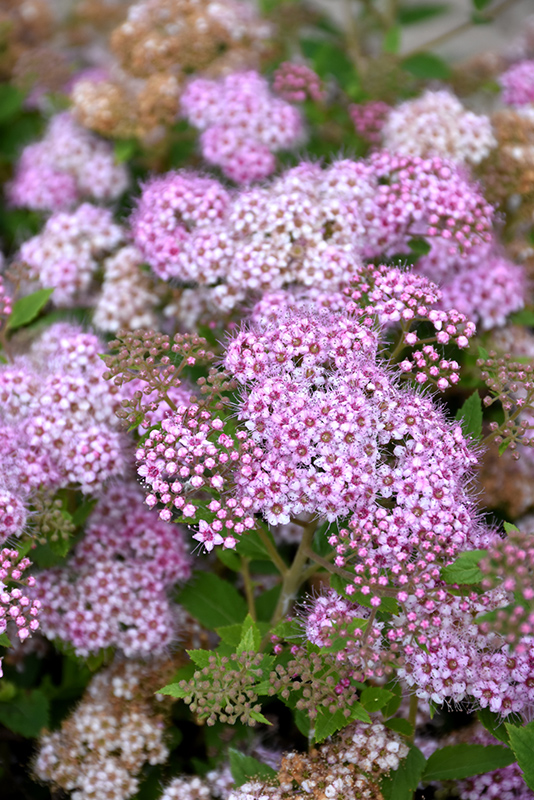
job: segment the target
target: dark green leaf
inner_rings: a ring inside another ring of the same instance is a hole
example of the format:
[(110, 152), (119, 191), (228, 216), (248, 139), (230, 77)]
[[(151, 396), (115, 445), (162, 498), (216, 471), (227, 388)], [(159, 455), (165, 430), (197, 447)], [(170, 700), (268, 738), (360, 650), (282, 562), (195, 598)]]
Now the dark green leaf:
[(25, 96), (23, 92), (9, 84), (5, 83), (0, 86), (0, 124), (5, 124), (21, 110), (22, 105)]
[(398, 710), (402, 701), (402, 692), (400, 684), (394, 681), (392, 681), (385, 686), (392, 694), (392, 698), (391, 699), (382, 710), (384, 718), (392, 717)]
[(408, 241), (408, 245), (413, 252), (418, 255), (426, 255), (431, 251), (431, 246), (427, 240), (422, 237), (414, 237)]
[(0, 723), (12, 731), (25, 737), (32, 738), (36, 737), (40, 734), (41, 730), (49, 725), (49, 700), (41, 690), (35, 690), (27, 694), (21, 694), (10, 702), (0, 704)]
[(401, 718), (393, 718), (384, 722), (384, 725), (388, 728), (405, 736), (410, 737), (413, 735), (413, 727), (408, 720)]
[(509, 749), (500, 745), (493, 745), (487, 746), (472, 744), (461, 744), (442, 748), (434, 752), (428, 760), (422, 779), (428, 782), (438, 780), (456, 780), (484, 773), (510, 765), (515, 760), (514, 753)]
[(72, 517), (72, 521), (75, 526), (82, 526), (86, 521), (98, 502), (97, 498), (87, 498), (78, 505)]
[(27, 324), (35, 319), (43, 307), (45, 306), (54, 290), (52, 289), (40, 289), (40, 290), (21, 298), (14, 303), (12, 312), (8, 320), (7, 327), (12, 330), (17, 329)]
[(277, 585), (259, 595), (256, 599), (256, 610), (258, 619), (266, 621), (271, 620), (279, 598), (281, 590), (281, 585)]
[(530, 789), (534, 791), (534, 721), (522, 727), (516, 727), (511, 724), (506, 723), (506, 729), (509, 736), (510, 746), (522, 771), (525, 782)]
[(351, 721), (358, 720), (369, 723), (372, 721), (369, 715), (360, 703), (355, 703), (350, 709), (350, 714), (348, 717), (343, 713), (345, 709), (339, 708), (332, 712), (327, 708), (320, 708), (314, 722), (314, 740), (316, 743), (322, 741), (348, 725)]
[(477, 390), (472, 393), (456, 413), (456, 420), (460, 422), (465, 437), (471, 436), (476, 442), (480, 439), (482, 432), (482, 402)]
[(477, 11), (485, 10), (484, 9), (491, 4), (492, 0), (472, 0), (472, 4)]
[(255, 623), (250, 614), (247, 614), (242, 626), (240, 641), (237, 649), (237, 653), (240, 654), (244, 652), (258, 652), (262, 638), (257, 624)]
[(382, 780), (381, 788), (384, 800), (412, 800), (415, 791), (421, 780), (425, 767), (426, 761), (424, 756), (417, 747), (412, 746), (406, 759), (402, 762), (397, 770)]
[(368, 687), (360, 694), (360, 701), (366, 710), (372, 713), (384, 707), (394, 696), (393, 692), (383, 688), (373, 687)]
[(524, 325), (530, 327), (534, 327), (534, 308), (525, 308), (509, 316), (509, 322), (514, 325)]
[(448, 11), (450, 7), (448, 4), (418, 4), (399, 8), (397, 15), (397, 19), (401, 25), (410, 25), (425, 21), (436, 16), (441, 15)]
[(276, 775), (276, 771), (268, 765), (263, 763), (252, 757), (230, 747), (228, 751), (231, 772), (236, 786), (240, 786), (251, 779), (256, 778), (264, 780), (272, 780)]
[(477, 564), (487, 555), (487, 550), (472, 550), (461, 553), (455, 561), (441, 570), (441, 578), (450, 584), (476, 584), (482, 579), (483, 574)]
[(419, 79), (424, 80), (438, 79), (445, 80), (449, 78), (451, 73), (450, 68), (444, 60), (431, 53), (418, 53), (403, 60), (402, 65), (405, 70)]
[(247, 606), (245, 601), (233, 585), (213, 574), (201, 572), (196, 574), (177, 597), (177, 601), (196, 619), (209, 629), (213, 629), (243, 621), (247, 613)]
[(225, 550), (221, 548), (217, 548), (216, 551), (217, 557), (224, 565), (230, 569), (235, 572), (240, 572), (242, 566), (240, 557), (234, 550), (230, 549)]
[[(496, 738), (503, 742), (504, 744), (509, 745), (509, 736), (504, 722), (501, 716), (487, 708), (477, 710), (477, 716), (482, 725)], [(522, 720), (519, 715), (514, 714), (506, 718), (507, 724), (522, 725)]]

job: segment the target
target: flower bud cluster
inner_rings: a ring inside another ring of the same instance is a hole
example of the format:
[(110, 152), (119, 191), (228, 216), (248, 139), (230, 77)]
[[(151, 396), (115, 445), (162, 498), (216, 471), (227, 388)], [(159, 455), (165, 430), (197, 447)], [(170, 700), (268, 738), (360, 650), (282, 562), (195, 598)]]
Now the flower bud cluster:
[(55, 212), (67, 209), (84, 200), (109, 201), (117, 199), (128, 187), (128, 173), (125, 166), (116, 164), (111, 145), (92, 134), (77, 124), (68, 111), (52, 117), (43, 140), (25, 147), (19, 160), (14, 178), (7, 188), (8, 199), (13, 205), (25, 207), (32, 210)]
[(219, 167), (225, 175), (237, 183), (248, 183), (265, 178), (275, 170), (276, 165), (275, 152), (294, 147), (303, 140), (303, 121), (299, 111), (287, 102), (272, 95), (267, 80), (257, 72), (249, 71), (231, 74), (218, 80), (196, 78), (189, 83), (181, 98), (181, 110), (188, 121), (202, 132), (200, 140), (201, 152), (206, 161)]
[(475, 114), (465, 110), (460, 101), (448, 90), (428, 91), (416, 99), (406, 101), (390, 111), (382, 130), (382, 143), (386, 149), (399, 155), (412, 155), (425, 157), (436, 155), (450, 158), (460, 163), (479, 164), (496, 145), (490, 120), (487, 116)]
[(109, 797), (115, 800), (127, 800), (137, 792), (140, 784), (138, 776), (144, 764), (154, 765), (164, 763), (169, 755), (164, 740), (164, 708), (151, 697), (150, 691), (154, 691), (154, 679), (169, 671), (164, 664), (154, 662), (147, 664), (119, 660), (93, 677), (81, 702), (56, 732), (43, 734), (33, 766), (34, 774), (39, 780), (53, 784), (56, 789), (72, 792), (76, 800), (89, 800), (96, 797)]
[(357, 134), (372, 145), (380, 145), (382, 138), (382, 131), (391, 109), (391, 105), (379, 100), (372, 101), (360, 104), (354, 104), (349, 107), (349, 112)]
[(288, 102), (296, 103), (305, 101), (308, 99), (316, 103), (322, 102), (325, 98), (326, 93), (322, 86), (321, 80), (317, 74), (311, 69), (305, 65), (287, 61), (281, 64), (274, 73), (273, 80), (273, 91)]
[(34, 594), (42, 603), (42, 627), (44, 635), (51, 639), (57, 638), (70, 644), (78, 655), (86, 656), (102, 648), (117, 647), (129, 657), (159, 652), (166, 648), (175, 637), (177, 628), (181, 621), (179, 609), (168, 600), (167, 592), (176, 582), (186, 580), (190, 574), (190, 562), (180, 530), (155, 519), (144, 506), (142, 496), (135, 485), (124, 483), (106, 489), (90, 517), (84, 538), (76, 547), (66, 566), (43, 571), (38, 579)]
[(517, 451), (518, 444), (529, 448), (534, 446), (534, 439), (532, 432), (534, 425), (532, 420), (534, 399), (534, 365), (520, 361), (513, 361), (509, 352), (500, 358), (495, 351), (491, 351), (477, 360), (481, 378), (489, 391), (484, 398), (484, 406), (490, 407), (498, 402), (505, 419), (499, 424), (495, 421), (490, 423), (491, 440), (500, 446), (509, 446), (512, 451)]

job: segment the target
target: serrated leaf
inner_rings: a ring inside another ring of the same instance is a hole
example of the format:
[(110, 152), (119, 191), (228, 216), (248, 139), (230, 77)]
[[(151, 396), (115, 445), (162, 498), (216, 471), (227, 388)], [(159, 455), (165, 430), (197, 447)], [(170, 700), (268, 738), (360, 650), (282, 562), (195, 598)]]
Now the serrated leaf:
[(242, 626), (240, 641), (237, 648), (237, 653), (240, 654), (244, 652), (258, 652), (261, 641), (261, 635), (258, 627), (252, 618), (250, 614), (247, 614)]
[[(487, 708), (477, 710), (477, 716), (482, 725), (496, 738), (503, 742), (504, 744), (509, 745), (509, 735), (502, 717), (498, 714)], [(507, 717), (507, 724), (522, 725), (523, 721), (519, 715), (515, 714)], [(514, 717), (513, 722), (509, 717)]]
[(478, 583), (482, 580), (483, 574), (478, 565), (481, 560), (487, 555), (487, 550), (472, 550), (461, 553), (453, 563), (442, 568), (441, 573), (441, 578), (450, 584), (474, 584)]
[(179, 683), (173, 683), (163, 687), (156, 693), (170, 696), (179, 699), (186, 697), (189, 691), (185, 688), (180, 687)]
[(481, 398), (476, 390), (467, 399), (457, 412), (455, 418), (460, 424), (465, 437), (470, 436), (476, 441), (480, 439), (482, 432), (482, 419), (483, 415)]
[(0, 704), (0, 723), (14, 732), (28, 738), (34, 738), (40, 735), (41, 730), (49, 725), (49, 700), (41, 690), (34, 690), (27, 694), (21, 694), (11, 701)]
[(188, 650), (186, 651), (188, 655), (195, 665), (202, 669), (208, 666), (210, 658), (213, 654), (212, 651), (201, 649), (196, 650)]
[(402, 61), (402, 66), (405, 70), (419, 79), (424, 80), (429, 80), (434, 79), (445, 80), (450, 77), (451, 71), (447, 63), (442, 59), (432, 53), (419, 53), (408, 57)]
[(241, 752), (233, 748), (229, 748), (228, 753), (231, 773), (237, 788), (253, 778), (257, 778), (268, 781), (274, 779), (276, 775), (276, 771), (268, 765), (261, 762), (252, 756), (248, 756)]
[(385, 706), (394, 696), (394, 693), (384, 688), (372, 687), (368, 687), (360, 694), (360, 701), (362, 705), (367, 711), (372, 713), (379, 710)]
[(415, 791), (422, 778), (426, 763), (426, 759), (420, 750), (416, 747), (412, 746), (408, 755), (401, 763), (398, 769), (387, 777), (382, 780), (381, 787), (384, 800), (412, 800)]
[(428, 782), (436, 780), (457, 780), (492, 771), (509, 765), (515, 761), (514, 753), (509, 749), (500, 745), (491, 745), (487, 746), (472, 744), (462, 744), (444, 747), (436, 751), (429, 757), (423, 776), (423, 780)]
[(350, 716), (345, 716), (343, 708), (339, 708), (332, 712), (327, 708), (320, 708), (314, 722), (314, 741), (317, 743), (322, 741), (348, 725), (352, 721), (359, 720), (368, 723), (372, 722), (370, 716), (360, 703), (355, 703), (350, 709)]
[(399, 8), (397, 15), (397, 19), (401, 25), (410, 25), (420, 23), (436, 16), (441, 15), (448, 11), (451, 7), (447, 4), (418, 4)]
[(14, 303), (12, 311), (7, 323), (7, 327), (11, 330), (15, 330), (33, 321), (48, 301), (54, 290), (52, 289), (41, 289), (31, 294), (21, 298)]
[(245, 601), (234, 586), (228, 582), (211, 573), (198, 572), (178, 595), (177, 600), (193, 617), (206, 627), (210, 629), (242, 622), (247, 614), (247, 606)]
[(383, 707), (382, 712), (384, 718), (392, 717), (398, 710), (402, 701), (402, 690), (400, 684), (392, 681), (385, 686), (392, 694), (392, 699)]
[(523, 773), (523, 777), (528, 787), (534, 791), (534, 721), (522, 727), (516, 727), (508, 723), (505, 724), (506, 730), (508, 734), (511, 748)]
[(234, 550), (230, 549), (225, 550), (221, 548), (216, 548), (216, 553), (217, 557), (224, 565), (230, 569), (235, 572), (240, 572), (242, 564), (238, 554)]
[(259, 723), (269, 725), (267, 726), (272, 726), (273, 723), (268, 720), (261, 712), (254, 711), (250, 711), (249, 714), (250, 718)]
[(411, 737), (413, 734), (413, 727), (408, 720), (401, 718), (393, 718), (384, 722), (384, 726), (407, 737)]
[(21, 110), (25, 97), (24, 92), (9, 84), (5, 83), (0, 86), (0, 124), (5, 124)]

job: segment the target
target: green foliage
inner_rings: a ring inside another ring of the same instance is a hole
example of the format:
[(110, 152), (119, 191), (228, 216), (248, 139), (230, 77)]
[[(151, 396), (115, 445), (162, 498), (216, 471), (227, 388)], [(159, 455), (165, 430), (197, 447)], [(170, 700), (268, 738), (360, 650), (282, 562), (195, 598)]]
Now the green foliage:
[(179, 594), (177, 600), (192, 616), (208, 629), (213, 629), (243, 621), (247, 614), (246, 602), (232, 584), (211, 573), (198, 572)]
[(480, 397), (478, 391), (474, 391), (466, 400), (460, 409), (456, 413), (456, 420), (460, 422), (465, 437), (472, 437), (475, 441), (479, 440), (482, 434), (482, 402)]
[(445, 61), (432, 53), (419, 53), (408, 57), (402, 61), (402, 68), (420, 80), (430, 80), (432, 79), (445, 80), (449, 78), (451, 74), (451, 70)]
[(487, 555), (487, 550), (469, 550), (471, 551), (462, 552), (454, 562), (441, 570), (441, 578), (450, 584), (478, 584), (484, 575), (477, 564)]
[(413, 727), (409, 721), (405, 719), (401, 718), (393, 718), (384, 722), (385, 727), (399, 733), (404, 736), (409, 737), (413, 736)]
[(509, 745), (510, 741), (506, 725), (509, 724), (516, 725), (522, 725), (522, 718), (516, 714), (509, 715), (506, 719), (506, 724), (504, 722), (501, 716), (487, 708), (477, 710), (477, 716), (482, 725), (496, 738), (503, 742), (504, 744)]
[(12, 731), (25, 737), (34, 738), (38, 736), (43, 728), (49, 726), (49, 700), (43, 692), (37, 689), (29, 692), (22, 692), (7, 702), (0, 703), (0, 723)]
[(253, 757), (247, 755), (230, 747), (228, 751), (231, 772), (236, 786), (240, 786), (252, 779), (257, 778), (261, 780), (270, 780), (276, 776), (275, 770)]
[(383, 708), (394, 697), (394, 693), (384, 688), (374, 687), (368, 687), (362, 691), (360, 698), (362, 705), (368, 712), (373, 713)]
[(54, 290), (52, 289), (41, 289), (31, 294), (21, 298), (14, 303), (11, 315), (8, 320), (7, 326), (10, 330), (14, 330), (26, 325), (34, 320), (47, 303)]
[(388, 29), (383, 40), (383, 49), (385, 53), (395, 54), (399, 52), (401, 41), (401, 30), (400, 26), (396, 25)]
[(507, 723), (505, 727), (508, 734), (511, 748), (523, 773), (524, 781), (530, 789), (534, 791), (534, 721), (522, 727), (517, 727), (511, 724)]
[(491, 4), (492, 0), (471, 0), (474, 7), (477, 11), (481, 11)]
[(413, 794), (422, 778), (426, 763), (425, 757), (417, 747), (412, 746), (406, 759), (402, 762), (397, 770), (382, 780), (381, 788), (384, 800), (412, 800)]
[(428, 760), (422, 779), (428, 782), (436, 780), (457, 780), (480, 774), (510, 765), (515, 760), (513, 752), (509, 749), (500, 745), (492, 745), (486, 746), (474, 744), (461, 744), (442, 748), (434, 752)]
[(514, 533), (518, 533), (520, 532), (517, 526), (513, 525), (513, 524), (506, 521), (505, 522), (504, 520), (503, 525), (505, 532), (509, 535)]
[(400, 7), (397, 13), (397, 19), (401, 25), (407, 26), (424, 22), (432, 18), (446, 13), (451, 7), (447, 4), (418, 4), (414, 5), (409, 5)]
[(12, 645), (8, 635), (5, 632), (0, 634), (0, 646), (7, 647), (7, 648), (12, 647)]
[(313, 736), (314, 743), (322, 742), (327, 738), (348, 725), (352, 721), (359, 720), (368, 723), (372, 722), (370, 716), (360, 703), (356, 703), (349, 708), (336, 708), (334, 711), (329, 708), (321, 708), (318, 712), (317, 716), (314, 721)]
[(335, 78), (341, 88), (345, 90), (349, 96), (356, 100), (360, 87), (360, 82), (354, 66), (348, 56), (337, 42), (333, 42), (322, 39), (303, 38), (300, 43), (303, 54), (312, 62), (313, 68), (322, 79)]

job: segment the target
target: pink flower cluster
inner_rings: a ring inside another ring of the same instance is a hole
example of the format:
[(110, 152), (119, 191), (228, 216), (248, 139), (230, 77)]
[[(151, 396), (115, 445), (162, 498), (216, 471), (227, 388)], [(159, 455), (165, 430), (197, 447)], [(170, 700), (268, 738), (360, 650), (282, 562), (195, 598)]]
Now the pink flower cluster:
[(4, 320), (1, 319), (9, 317), (12, 311), (12, 299), (7, 291), (2, 277), (0, 275), (0, 326)]
[(180, 620), (180, 610), (168, 600), (167, 589), (190, 576), (190, 559), (179, 529), (156, 519), (144, 505), (142, 496), (135, 484), (117, 483), (106, 490), (99, 498), (98, 503), (89, 520), (85, 535), (65, 567), (47, 570), (39, 574), (34, 594), (42, 604), (41, 625), (44, 635), (51, 639), (58, 638), (74, 647), (76, 654), (85, 656), (102, 648), (118, 647), (128, 656), (148, 655), (166, 648), (175, 637)]
[(493, 134), (490, 119), (485, 115), (478, 115), (465, 110), (458, 98), (447, 90), (434, 91), (428, 90), (419, 97), (405, 102), (390, 111), (382, 129), (382, 143), (385, 148), (399, 155), (413, 155), (425, 157), (436, 155), (449, 158), (462, 163), (479, 164), (497, 144)]
[(534, 60), (524, 60), (514, 65), (501, 75), (499, 79), (502, 89), (502, 96), (503, 102), (509, 105), (517, 107), (534, 104)]
[(153, 179), (145, 187), (137, 209), (132, 218), (132, 231), (135, 243), (157, 275), (165, 279), (173, 278), (209, 289), (208, 300), (213, 309), (226, 312), (243, 302), (250, 293), (272, 292), (294, 284), (330, 292), (340, 290), (361, 267), (362, 259), (408, 251), (408, 241), (416, 236), (442, 237), (455, 252), (466, 251), (489, 238), (494, 212), (476, 187), (453, 165), (438, 158), (398, 157), (379, 152), (366, 161), (338, 161), (324, 171), (318, 164), (303, 163), (266, 186), (229, 193), (218, 182), (184, 171)]
[(382, 138), (382, 129), (391, 110), (391, 106), (383, 101), (376, 100), (360, 104), (354, 104), (349, 107), (349, 112), (357, 134), (373, 145), (380, 145)]
[(508, 315), (524, 307), (527, 287), (524, 268), (515, 264), (501, 254), (494, 242), (483, 243), (472, 248), (463, 256), (452, 250), (446, 240), (437, 238), (432, 241), (430, 252), (418, 260), (416, 270), (430, 278), (441, 288), (441, 307), (446, 308), (455, 308), (478, 323), (484, 331), (504, 324)]
[(0, 503), (4, 512), (0, 522), (0, 535), (2, 542), (10, 535), (20, 535), (27, 521), (27, 503), (33, 492), (39, 488), (54, 489), (74, 485), (86, 493), (97, 492), (110, 477), (120, 475), (126, 467), (124, 435), (118, 432), (118, 421), (115, 415), (121, 400), (118, 388), (102, 379), (105, 367), (98, 355), (105, 346), (93, 335), (66, 324), (51, 325), (36, 342), (28, 355), (16, 357), (15, 362), (0, 366)]
[(225, 175), (237, 183), (247, 183), (265, 178), (273, 172), (276, 166), (275, 153), (280, 150), (292, 148), (303, 140), (303, 121), (299, 111), (285, 101), (272, 95), (267, 80), (256, 72), (250, 71), (231, 74), (219, 80), (196, 78), (189, 83), (181, 98), (182, 112), (190, 123), (202, 131), (200, 142), (203, 157), (210, 163), (220, 167)]
[(84, 305), (90, 303), (90, 292), (95, 274), (103, 257), (109, 252), (117, 248), (123, 240), (124, 233), (120, 226), (115, 224), (110, 211), (85, 202), (72, 212), (63, 211), (53, 214), (47, 221), (41, 232), (23, 244), (18, 256), (29, 268), (30, 278), (38, 282), (42, 287), (55, 289), (51, 300), (58, 306)]
[(311, 101), (320, 102), (325, 99), (325, 92), (322, 87), (321, 80), (317, 74), (311, 69), (305, 65), (292, 62), (283, 62), (276, 70), (273, 77), (273, 91), (288, 102), (293, 103), (304, 102), (308, 97)]
[[(18, 552), (4, 547), (0, 553), (0, 634), (9, 633), (9, 624), (13, 624), (18, 638), (22, 643), (34, 632), (39, 628), (39, 622), (37, 618), (40, 614), (41, 604), (39, 600), (30, 598), (31, 591), (25, 594), (20, 587), (27, 587), (31, 590), (35, 585), (35, 576), (22, 577), (24, 573), (31, 564), (28, 558), (21, 558)], [(0, 658), (0, 678), (2, 676)]]
[(22, 206), (33, 210), (53, 212), (69, 208), (84, 199), (103, 201), (116, 200), (128, 187), (128, 175), (125, 166), (116, 163), (111, 145), (77, 124), (68, 111), (54, 116), (50, 122), (44, 138), (39, 142), (27, 146), (23, 151), (17, 166), (15, 176), (7, 188), (8, 199), (14, 206)]

